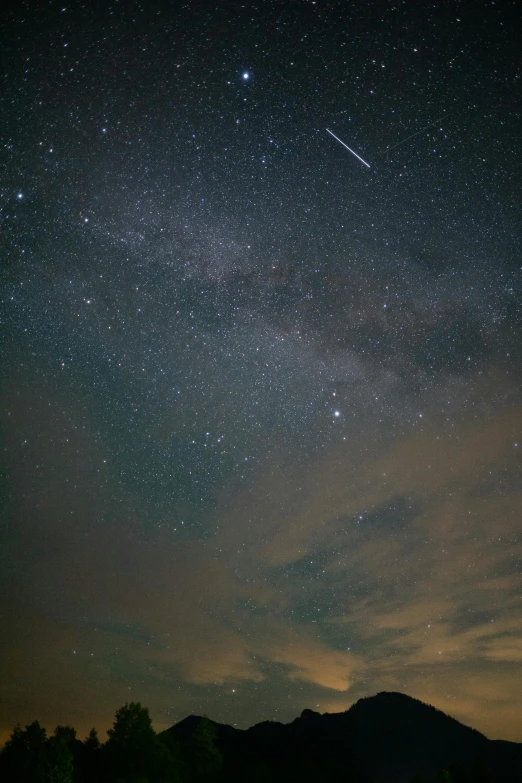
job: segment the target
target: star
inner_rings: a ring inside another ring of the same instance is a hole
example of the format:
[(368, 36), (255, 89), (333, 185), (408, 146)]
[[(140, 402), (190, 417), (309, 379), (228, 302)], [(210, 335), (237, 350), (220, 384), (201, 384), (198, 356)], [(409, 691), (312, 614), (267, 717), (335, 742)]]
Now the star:
[[(221, 3), (216, 14), (158, 0), (157, 11), (138, 16), (127, 3), (92, 19), (86, 4), (70, 4), (53, 38), (58, 7), (35, 16), (13, 3), (13, 33), (5, 42), (7, 69), (1, 219), (8, 264), (3, 264), (2, 361), (7, 381), (0, 390), (6, 472), (13, 480), (0, 486), (0, 503), (9, 524), (0, 526), (0, 549), (9, 552), (4, 638), (16, 640), (0, 653), (0, 677), (13, 684), (13, 699), (0, 705), (2, 728), (46, 704), (50, 727), (95, 708), (107, 726), (125, 676), (160, 723), (175, 688), (180, 718), (197, 710), (245, 728), (263, 717), (293, 721), (293, 705), (313, 706), (318, 687), (330, 688), (333, 709), (378, 689), (382, 675), (445, 708), (431, 663), (444, 664), (444, 687), (460, 689), (460, 714), (471, 726), (512, 739), (522, 738), (522, 714), (514, 702), (522, 680), (514, 661), (522, 640), (518, 478), (522, 448), (522, 365), (516, 359), (522, 340), (520, 267), (513, 212), (518, 124), (509, 75), (518, 51), (506, 4), (477, 3), (455, 50), (454, 12), (439, 5), (427, 22), (412, 4), (360, 3), (339, 15), (336, 3), (308, 2), (291, 19), (277, 3)], [(100, 661), (80, 671), (52, 660), (77, 640), (75, 659)], [(152, 646), (173, 687), (163, 690), (149, 674)], [(494, 605), (498, 636), (484, 618)], [(176, 652), (164, 643), (175, 626)], [(218, 692), (238, 696), (221, 707)]]

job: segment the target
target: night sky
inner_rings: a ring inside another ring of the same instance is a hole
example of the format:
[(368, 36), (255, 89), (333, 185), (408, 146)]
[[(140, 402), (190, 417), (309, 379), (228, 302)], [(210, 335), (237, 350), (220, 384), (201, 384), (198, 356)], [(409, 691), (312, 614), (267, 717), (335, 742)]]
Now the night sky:
[(193, 712), (243, 727), (268, 718), (289, 722), (304, 708), (337, 712), (380, 690), (399, 690), (428, 702), (495, 738), (522, 740), (522, 336), (520, 236), (520, 7), (510, 0), (450, 2), (283, 0), (192, 2), (24, 2), (12, 3), (2, 17), (0, 218), (2, 401), (0, 728), (4, 739), (17, 722), (72, 723), (83, 736), (93, 724), (103, 734), (124, 701), (141, 700), (161, 729)]

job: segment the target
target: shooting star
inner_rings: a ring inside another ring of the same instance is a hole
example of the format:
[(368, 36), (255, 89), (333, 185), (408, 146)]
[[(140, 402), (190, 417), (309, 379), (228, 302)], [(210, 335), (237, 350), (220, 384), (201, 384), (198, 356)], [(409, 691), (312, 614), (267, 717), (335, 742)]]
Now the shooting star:
[(445, 115), (438, 119), (402, 140), (393, 145), (388, 147), (383, 151), (379, 154), (385, 154), (402, 144), (420, 134), (434, 125), (442, 121), (445, 117), (449, 116), (449, 113)]
[(340, 143), (368, 168), (371, 168), (369, 164), (365, 161), (353, 150), (340, 139), (331, 131), (328, 129), (326, 129), (328, 133), (332, 136)]

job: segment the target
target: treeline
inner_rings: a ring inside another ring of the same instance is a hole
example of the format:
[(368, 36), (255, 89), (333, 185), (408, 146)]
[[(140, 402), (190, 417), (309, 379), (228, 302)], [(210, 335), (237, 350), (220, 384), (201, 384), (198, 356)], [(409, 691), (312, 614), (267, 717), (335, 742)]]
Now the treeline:
[[(386, 776), (375, 776), (353, 761), (346, 738), (340, 738), (331, 745), (325, 737), (319, 738), (309, 735), (307, 741), (296, 747), (274, 734), (274, 728), (265, 723), (266, 735), (249, 751), (244, 749), (229, 727), (220, 727), (229, 730), (228, 742), (224, 736), (216, 737), (216, 725), (206, 717), (186, 719), (179, 741), (171, 729), (157, 734), (152, 727), (149, 711), (140, 704), (132, 702), (122, 706), (117, 712), (106, 742), (101, 743), (94, 728), (83, 741), (78, 739), (74, 727), (58, 725), (50, 737), (37, 720), (24, 728), (17, 726), (0, 754), (0, 783), (378, 783), (386, 783)], [(413, 783), (490, 783), (482, 765), (468, 764), (451, 766), (427, 777), (414, 777)]]
[(221, 755), (215, 744), (215, 728), (207, 717), (202, 718), (182, 752), (177, 742), (168, 731), (157, 733), (153, 729), (148, 709), (135, 702), (124, 704), (117, 712), (113, 726), (108, 732), (109, 738), (104, 744), (100, 742), (96, 730), (92, 729), (84, 742), (77, 738), (75, 729), (69, 726), (58, 726), (50, 737), (37, 720), (24, 728), (17, 726), (0, 754), (0, 782), (5, 783), (201, 783), (215, 780), (222, 766)]

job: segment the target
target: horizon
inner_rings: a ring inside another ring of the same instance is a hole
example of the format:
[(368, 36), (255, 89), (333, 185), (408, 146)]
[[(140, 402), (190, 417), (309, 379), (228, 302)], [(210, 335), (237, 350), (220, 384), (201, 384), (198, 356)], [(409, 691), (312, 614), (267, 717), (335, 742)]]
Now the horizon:
[[(228, 726), (245, 731), (254, 726), (267, 721), (287, 725), (300, 718), (305, 711), (311, 711), (321, 716), (325, 715), (342, 714), (348, 711), (361, 700), (370, 700), (383, 695), (399, 695), (420, 703), (424, 706), (434, 708), (447, 717), (456, 720), (462, 725), (480, 732), (489, 740), (500, 740), (522, 745), (522, 739), (516, 740), (510, 740), (503, 737), (492, 737), (475, 727), (467, 724), (455, 715), (448, 713), (431, 704), (413, 696), (397, 691), (381, 691), (367, 696), (362, 696), (345, 709), (320, 712), (309, 707), (303, 707), (300, 713), (286, 720), (263, 718), (245, 726), (238, 726), (237, 723), (215, 720), (211, 715), (190, 713), (170, 724), (159, 724), (151, 717), (154, 730), (158, 733), (169, 729), (191, 717), (207, 717), (215, 724)], [(72, 726), (77, 730), (77, 738), (83, 740), (92, 728), (96, 729), (101, 742), (105, 742), (108, 729), (112, 727), (112, 722), (105, 731), (100, 731), (98, 727), (90, 725), (88, 729), (78, 730), (77, 725)], [(6, 734), (4, 739), (0, 734), (0, 749), (4, 746), (10, 734)], [(40, 719), (40, 723), (46, 730), (49, 736), (53, 730), (49, 727), (45, 726)], [(57, 725), (72, 725), (67, 720), (63, 720)], [(144, 707), (148, 707), (144, 703), (137, 700)], [(21, 722), (22, 727), (26, 726), (25, 722)]]
[(0, 222), (2, 480), (0, 484), (0, 589), (3, 597), (0, 651), (0, 736), (36, 718), (49, 728), (66, 721), (83, 733), (95, 725), (104, 733), (120, 704), (137, 699), (148, 706), (156, 726), (168, 726), (192, 712), (244, 727), (266, 719), (289, 721), (306, 708), (335, 713), (378, 691), (399, 691), (430, 704), (492, 738), (522, 740), (522, 293), (520, 195), (519, 8), (515, 2), (428, 4), (300, 0), (230, 3), (97, 3), (65, 5), (24, 0), (4, 13)]

